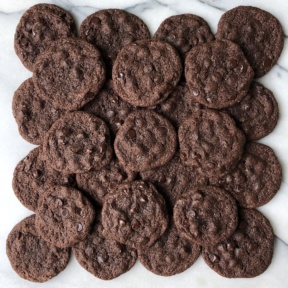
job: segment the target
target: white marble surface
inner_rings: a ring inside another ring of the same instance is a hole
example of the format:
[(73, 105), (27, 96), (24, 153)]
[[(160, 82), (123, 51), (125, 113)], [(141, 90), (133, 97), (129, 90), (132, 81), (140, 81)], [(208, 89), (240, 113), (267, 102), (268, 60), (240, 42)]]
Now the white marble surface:
[[(100, 9), (107, 8), (121, 8), (140, 16), (147, 24), (152, 34), (156, 31), (157, 27), (165, 18), (176, 14), (191, 13), (204, 17), (216, 33), (217, 22), (224, 11), (239, 5), (253, 5), (267, 10), (274, 14), (281, 21), (286, 35), (284, 50), (276, 66), (264, 77), (258, 80), (273, 91), (280, 107), (280, 117), (279, 122), (274, 132), (260, 141), (271, 146), (279, 157), (283, 167), (283, 182), (280, 190), (272, 201), (258, 209), (266, 215), (271, 222), (276, 236), (275, 240), (275, 251), (272, 263), (265, 273), (253, 279), (228, 279), (221, 277), (209, 268), (200, 257), (190, 269), (179, 275), (165, 278), (153, 274), (144, 269), (139, 262), (127, 273), (114, 280), (107, 282), (97, 279), (80, 267), (73, 256), (67, 268), (55, 278), (40, 286), (43, 287), (139, 287), (190, 287), (197, 288), (208, 287), (235, 288), (239, 287), (283, 288), (288, 286), (288, 245), (288, 111), (288, 24), (287, 19), (288, 1), (284, 0), (256, 0), (252, 1), (244, 0), (197, 0), (97, 0), (56, 0), (44, 2), (57, 4), (68, 10), (74, 15), (78, 25), (88, 15)], [(23, 280), (13, 271), (5, 254), (5, 243), (7, 235), (15, 224), (23, 218), (31, 213), (18, 202), (12, 190), (11, 184), (14, 166), (34, 147), (22, 139), (18, 133), (16, 124), (12, 115), (11, 104), (14, 90), (26, 79), (32, 74), (24, 68), (16, 56), (13, 49), (13, 39), (16, 26), (23, 12), (31, 6), (41, 1), (24, 0), (12, 0), (6, 1), (0, 0), (0, 79), (1, 83), (0, 128), (0, 247), (0, 287), (11, 288), (38, 287), (40, 285)]]

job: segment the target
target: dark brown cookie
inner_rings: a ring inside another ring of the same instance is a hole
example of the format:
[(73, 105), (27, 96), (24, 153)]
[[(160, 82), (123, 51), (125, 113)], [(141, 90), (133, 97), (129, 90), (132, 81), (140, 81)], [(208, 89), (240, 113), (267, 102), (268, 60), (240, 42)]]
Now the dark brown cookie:
[(141, 181), (133, 181), (135, 182), (124, 183), (116, 187), (113, 193), (108, 194), (104, 200), (104, 203), (102, 211), (102, 223), (104, 227), (104, 231), (105, 237), (118, 241), (134, 248), (138, 248), (146, 246), (151, 246), (166, 230), (168, 223), (168, 218), (164, 199), (157, 191), (152, 184)]
[(155, 111), (164, 116), (177, 128), (179, 128), (180, 124), (193, 114), (195, 110), (202, 108), (203, 106), (196, 101), (191, 95), (191, 93), (186, 83), (184, 82), (180, 82), (173, 91), (167, 99), (163, 102), (159, 104), (154, 107), (150, 107)]
[(242, 98), (247, 94), (250, 84), (254, 77), (254, 73), (239, 46), (230, 41), (221, 40), (209, 42), (203, 45), (192, 48), (188, 54), (185, 61), (185, 75), (188, 86), (191, 92), (191, 96), (198, 102), (210, 108), (219, 109), (231, 106), (241, 101)]
[(158, 40), (140, 40), (126, 46), (120, 51), (113, 67), (112, 76), (115, 90), (122, 99), (135, 106), (139, 106), (144, 107), (153, 106), (165, 100), (176, 86), (180, 79), (182, 72), (182, 66), (180, 58), (175, 48), (166, 42)]
[(22, 16), (18, 25), (17, 26), (14, 38), (14, 45), (15, 51), (24, 66), (31, 71), (34, 71), (34, 64), (37, 57), (40, 53), (43, 53), (51, 43), (58, 39), (69, 37), (76, 37), (76, 26), (73, 18), (67, 11), (53, 4), (37, 4), (28, 9)]
[(128, 115), (131, 112), (135, 109), (132, 105), (122, 100), (114, 90), (112, 80), (109, 80), (103, 88), (97, 95), (94, 99), (85, 105), (82, 109), (83, 111), (94, 114), (94, 115), (99, 117), (104, 120), (112, 132), (114, 137), (117, 132), (119, 128), (123, 123), (125, 119)]
[(231, 194), (238, 202), (241, 207), (249, 208), (253, 208), (261, 206), (269, 202), (273, 198), (280, 187), (282, 179), (282, 171), (281, 166), (273, 150), (269, 147), (265, 145), (257, 143), (249, 143), (245, 146), (243, 158), (240, 161), (235, 169), (225, 176), (220, 178), (211, 178), (209, 183), (223, 188)]
[(91, 226), (94, 220), (95, 214), (93, 207), (86, 197), (79, 191), (73, 188), (65, 186), (52, 186), (43, 193), (39, 199), (35, 224), (38, 232), (42, 238), (56, 246), (61, 248), (70, 247), (85, 239), (90, 232)]
[(19, 201), (27, 208), (35, 212), (38, 206), (38, 202), (39, 196), (43, 194), (46, 189), (53, 185), (60, 185), (75, 186), (75, 176), (70, 174), (64, 174), (53, 169), (40, 157), (40, 147), (34, 149), (23, 159), (18, 163), (14, 171), (12, 186), (15, 194)]
[(249, 90), (247, 95), (243, 98), (241, 102), (233, 106), (226, 109), (225, 111), (232, 116), (235, 120), (237, 125), (245, 132), (247, 140), (253, 141), (258, 140), (264, 137), (273, 131), (277, 123), (279, 116), (279, 111), (277, 102), (272, 92), (259, 83), (253, 82)]
[(200, 186), (190, 190), (178, 198), (174, 206), (173, 215), (175, 223), (180, 235), (202, 246), (210, 246), (215, 245), (225, 240), (232, 235), (237, 227), (238, 221), (238, 211), (236, 202), (230, 194), (219, 188), (212, 186)]
[(216, 177), (227, 174), (231, 169), (235, 167), (242, 156), (243, 152), (243, 148), (245, 141), (245, 137), (242, 131), (237, 128), (233, 119), (226, 113), (208, 109), (198, 109), (193, 115), (181, 124), (178, 133), (180, 148), (180, 156), (182, 161), (186, 164), (200, 170), (204, 175)]
[(243, 51), (255, 72), (255, 77), (260, 77), (266, 74), (276, 63), (282, 51), (284, 44), (284, 33), (281, 25), (275, 17), (269, 13), (256, 7), (248, 6), (239, 6), (224, 13), (221, 18), (218, 24), (218, 28), (216, 36), (217, 39), (228, 39), (238, 44)]
[(259, 212), (253, 209), (240, 209), (239, 222), (238, 228), (230, 238), (216, 246), (212, 247), (207, 247), (202, 249), (202, 255), (206, 263), (216, 272), (222, 276), (229, 278), (249, 278), (258, 276), (266, 270), (270, 264), (272, 260), (274, 245), (274, 237), (272, 228), (268, 220)]
[(49, 131), (45, 134), (43, 145), (43, 156), (53, 168), (64, 173), (81, 173), (86, 172), (93, 168), (96, 169), (100, 169), (105, 166), (111, 161), (112, 155), (112, 148), (110, 142), (109, 130), (103, 120), (91, 114), (80, 111), (67, 113), (53, 124)]
[(198, 258), (200, 254), (201, 248), (196, 244), (181, 237), (178, 232), (174, 224), (175, 223), (171, 223), (166, 231), (152, 246), (147, 248), (139, 249), (138, 252), (139, 259), (143, 266), (152, 272), (158, 275), (165, 276), (171, 276), (183, 272), (187, 269), (194, 264), (194, 263)]
[(80, 37), (98, 48), (103, 56), (107, 65), (108, 74), (111, 74), (112, 67), (117, 56), (121, 48), (137, 40), (146, 39), (150, 39), (150, 33), (146, 25), (139, 17), (124, 10), (116, 9), (105, 9), (96, 12), (88, 16), (80, 25)]
[(98, 278), (105, 280), (111, 280), (130, 270), (134, 265), (137, 259), (137, 251), (125, 245), (115, 241), (104, 238), (103, 233), (103, 227), (101, 221), (101, 217), (97, 216), (97, 218), (93, 225), (91, 232), (87, 238), (74, 246), (72, 250), (77, 260), (83, 268)]
[(162, 22), (157, 30), (154, 35), (153, 38), (168, 42), (177, 49), (183, 61), (184, 61), (187, 54), (193, 47), (215, 40), (214, 35), (211, 31), (206, 21), (202, 18), (198, 16), (191, 14), (182, 14), (169, 17)]
[(6, 243), (6, 253), (12, 267), (19, 276), (30, 281), (42, 283), (54, 277), (67, 267), (70, 257), (70, 250), (58, 248), (47, 242), (42, 239), (37, 232), (35, 226), (35, 214), (24, 219), (15, 226), (9, 234)]
[(133, 171), (143, 171), (152, 169), (163, 165), (170, 161), (175, 153), (177, 144), (176, 139), (176, 133), (171, 123), (167, 119), (153, 111), (143, 110), (130, 113), (123, 124), (120, 128), (116, 136), (114, 147), (116, 155), (122, 165)]
[(78, 188), (93, 202), (98, 205), (102, 206), (104, 197), (116, 188), (116, 186), (124, 182), (130, 182), (134, 180), (136, 176), (136, 173), (120, 165), (118, 160), (112, 160), (108, 166), (103, 168), (99, 170), (92, 170), (85, 173), (81, 173), (76, 175), (76, 179)]
[(76, 110), (80, 108), (85, 104), (93, 99), (95, 95), (99, 92), (103, 85), (105, 80), (105, 65), (102, 59), (100, 52), (92, 45), (83, 40), (70, 38), (66, 38), (55, 41), (45, 52), (38, 56), (34, 68), (33, 81), (37, 92), (40, 97), (50, 102), (54, 107), (67, 110)]
[(33, 144), (41, 144), (43, 140), (45, 134), (49, 129), (53, 123), (63, 115), (65, 111), (60, 109), (55, 109), (49, 102), (39, 98), (35, 90), (32, 78), (29, 78), (21, 84), (19, 88), (15, 91), (12, 104), (12, 108), (13, 114), (18, 126), (18, 130), (20, 134), (24, 139)]
[(196, 169), (190, 166), (184, 165), (181, 160), (177, 151), (175, 155), (171, 161), (164, 165), (148, 171), (141, 172), (141, 177), (143, 180), (151, 182), (156, 188), (164, 197), (170, 210), (173, 210), (173, 207), (178, 197), (189, 190), (193, 187), (200, 185), (204, 185), (208, 183), (208, 178), (198, 173)]

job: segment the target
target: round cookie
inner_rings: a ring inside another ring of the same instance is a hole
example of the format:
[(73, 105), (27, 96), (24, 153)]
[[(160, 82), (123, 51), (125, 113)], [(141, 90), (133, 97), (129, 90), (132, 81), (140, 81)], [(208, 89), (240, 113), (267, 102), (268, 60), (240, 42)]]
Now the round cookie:
[(136, 176), (136, 173), (119, 164), (119, 160), (112, 160), (107, 168), (105, 167), (99, 170), (92, 170), (85, 173), (81, 173), (76, 175), (77, 187), (93, 202), (101, 206), (103, 205), (103, 200), (105, 196), (115, 189), (115, 187), (123, 182), (130, 182), (134, 180)]
[(6, 253), (12, 267), (19, 276), (30, 281), (42, 283), (54, 277), (67, 267), (70, 257), (70, 250), (58, 248), (47, 242), (42, 239), (37, 232), (35, 226), (35, 214), (24, 219), (15, 226), (9, 234), (6, 241)]
[(30, 143), (40, 145), (42, 142), (45, 134), (49, 129), (53, 123), (57, 120), (63, 115), (65, 111), (60, 109), (55, 109), (49, 102), (39, 98), (35, 90), (32, 78), (29, 78), (21, 84), (14, 94), (13, 98), (12, 107), (13, 115), (16, 121), (18, 126), (18, 130), (21, 136)]
[(15, 194), (19, 201), (27, 208), (35, 212), (37, 210), (39, 197), (43, 194), (46, 189), (53, 185), (60, 185), (75, 186), (75, 176), (68, 174), (64, 174), (53, 169), (40, 157), (40, 148), (38, 147), (31, 151), (27, 156), (18, 163), (14, 171), (12, 185)]
[(27, 10), (22, 16), (19, 23), (18, 23), (14, 37), (14, 48), (17, 55), (25, 67), (31, 71), (34, 71), (34, 64), (38, 55), (44, 52), (51, 43), (58, 39), (69, 37), (76, 37), (77, 35), (76, 26), (73, 18), (67, 11), (53, 4), (36, 4)]
[(276, 18), (271, 14), (256, 7), (248, 6), (239, 6), (224, 13), (220, 19), (216, 36), (217, 39), (227, 39), (236, 43), (240, 46), (248, 60), (254, 70), (256, 79), (264, 75), (275, 65), (283, 49), (284, 43), (284, 32), (282, 27), (277, 18)]
[(86, 197), (84, 197), (81, 192), (71, 187), (61, 186), (52, 186), (42, 194), (39, 200), (35, 223), (38, 232), (44, 240), (60, 248), (64, 248), (73, 246), (87, 237), (89, 233), (94, 220), (95, 214), (93, 207)]
[(194, 262), (198, 259), (201, 250), (200, 246), (181, 237), (180, 236), (174, 224), (175, 223), (171, 223), (166, 231), (151, 247), (140, 249), (138, 251), (138, 256), (141, 263), (144, 267), (155, 274), (163, 276), (171, 276), (183, 272), (194, 264)]
[(94, 115), (99, 117), (104, 120), (112, 132), (114, 137), (117, 132), (119, 128), (124, 122), (125, 119), (128, 115), (131, 112), (135, 109), (133, 106), (126, 102), (121, 99), (114, 90), (112, 80), (109, 80), (103, 88), (97, 95), (97, 96), (83, 107), (82, 108), (83, 111), (94, 114)]
[(83, 268), (98, 278), (105, 280), (111, 280), (123, 274), (132, 268), (136, 262), (137, 258), (137, 251), (125, 245), (113, 240), (106, 239), (103, 235), (103, 227), (101, 221), (101, 217), (97, 216), (92, 228), (91, 232), (85, 240), (80, 242), (73, 247), (72, 250), (77, 260)]
[(164, 165), (151, 170), (141, 172), (141, 178), (146, 181), (148, 181), (154, 185), (158, 191), (162, 194), (165, 199), (168, 206), (169, 210), (173, 210), (173, 207), (178, 197), (187, 191), (196, 186), (200, 185), (204, 185), (208, 183), (208, 178), (203, 175), (197, 172), (197, 170), (190, 166), (184, 165), (181, 160), (179, 156), (179, 151), (174, 156), (171, 161)]
[(243, 147), (245, 143), (245, 137), (242, 131), (237, 128), (233, 119), (226, 113), (208, 109), (198, 109), (193, 115), (181, 124), (178, 133), (180, 148), (180, 158), (185, 164), (200, 170), (205, 175), (215, 177), (227, 174), (231, 169), (235, 167), (242, 156), (243, 152)]
[(188, 87), (185, 82), (180, 82), (173, 91), (167, 99), (163, 102), (152, 108), (153, 109), (160, 114), (164, 116), (177, 128), (179, 128), (180, 124), (183, 122), (195, 112), (193, 111), (203, 108), (203, 106), (194, 100)]
[(76, 110), (80, 108), (85, 104), (94, 98), (95, 95), (99, 92), (103, 85), (105, 80), (105, 64), (102, 59), (100, 52), (92, 45), (83, 40), (70, 38), (66, 38), (55, 41), (47, 50), (37, 57), (34, 67), (33, 80), (36, 90), (40, 97), (50, 102), (56, 108), (68, 110)]
[(273, 131), (278, 121), (279, 115), (279, 111), (277, 102), (272, 92), (259, 83), (253, 82), (249, 90), (247, 95), (243, 98), (241, 102), (233, 106), (226, 109), (225, 111), (229, 114), (235, 119), (236, 123), (245, 133), (247, 140), (252, 141), (258, 140), (264, 137)]
[(239, 214), (239, 224), (237, 229), (231, 237), (225, 241), (213, 247), (206, 247), (202, 249), (202, 256), (209, 267), (222, 276), (229, 278), (249, 278), (258, 276), (266, 270), (271, 263), (273, 255), (274, 237), (272, 228), (269, 222), (259, 211), (252, 209), (240, 209)]
[(225, 240), (233, 234), (237, 227), (238, 221), (238, 211), (236, 202), (230, 194), (219, 188), (212, 186), (200, 186), (190, 190), (178, 198), (174, 206), (173, 215), (176, 227), (182, 236), (204, 247), (215, 245)]
[(241, 101), (242, 98), (247, 94), (250, 84), (254, 77), (254, 73), (250, 65), (244, 55), (239, 46), (230, 41), (223, 40), (214, 41), (192, 48), (188, 54), (185, 61), (185, 75), (188, 86), (191, 92), (191, 96), (198, 102), (210, 108), (219, 109), (231, 106)]
[(93, 168), (96, 169), (100, 169), (108, 164), (112, 157), (112, 148), (110, 142), (109, 130), (104, 121), (97, 117), (88, 113), (80, 111), (67, 113), (53, 124), (49, 131), (45, 134), (43, 145), (43, 156), (46, 159), (48, 164), (55, 169), (64, 173), (81, 173), (86, 172)]
[(180, 55), (183, 61), (185, 61), (185, 58), (188, 52), (194, 47), (214, 40), (214, 35), (211, 31), (206, 21), (202, 18), (198, 16), (191, 14), (182, 14), (169, 17), (162, 22), (157, 30), (154, 35), (153, 38), (168, 42), (170, 44), (176, 48)]
[(115, 60), (121, 48), (137, 40), (148, 39), (150, 38), (150, 33), (147, 26), (139, 17), (124, 10), (116, 9), (105, 9), (96, 12), (88, 16), (80, 25), (80, 37), (98, 48), (103, 56), (107, 65), (108, 74), (110, 74)]
[(134, 248), (147, 247), (152, 245), (165, 231), (168, 225), (168, 220), (165, 203), (164, 199), (157, 191), (152, 184), (141, 181), (133, 181), (135, 182), (124, 183), (116, 187), (113, 193), (108, 194), (104, 200), (104, 203), (102, 211), (102, 222), (104, 229), (104, 236), (109, 239), (113, 239)]
[(171, 123), (167, 119), (153, 111), (145, 110), (139, 110), (129, 114), (124, 123), (120, 128), (116, 136), (114, 143), (114, 147), (116, 155), (122, 165), (133, 171), (143, 171), (152, 169), (163, 165), (169, 162), (175, 153), (177, 144), (176, 139), (176, 133)]
[(158, 40), (139, 40), (122, 48), (118, 55), (113, 68), (112, 77), (115, 90), (121, 98), (131, 104), (131, 105), (143, 107), (153, 106), (165, 100), (174, 89), (179, 81), (182, 73), (182, 66), (180, 58), (175, 48), (166, 42)]
[(211, 178), (209, 182), (213, 185), (219, 186), (227, 191), (238, 201), (238, 205), (245, 208), (253, 208), (261, 206), (269, 202), (275, 195), (280, 188), (282, 177), (282, 168), (273, 150), (268, 146), (258, 143), (249, 143), (245, 146), (243, 157), (238, 164), (236, 168), (225, 176), (220, 178)]

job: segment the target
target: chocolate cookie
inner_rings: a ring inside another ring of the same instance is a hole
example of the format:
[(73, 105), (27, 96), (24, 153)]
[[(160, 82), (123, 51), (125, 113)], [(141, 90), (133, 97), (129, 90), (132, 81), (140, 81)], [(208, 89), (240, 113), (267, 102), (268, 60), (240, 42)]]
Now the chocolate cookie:
[(185, 164), (200, 170), (204, 175), (216, 177), (227, 174), (231, 169), (235, 167), (242, 156), (245, 139), (243, 132), (237, 128), (234, 121), (228, 114), (209, 109), (198, 109), (193, 115), (181, 124), (178, 133), (180, 148), (180, 158)]
[(166, 231), (151, 247), (140, 249), (138, 251), (139, 259), (143, 266), (152, 272), (158, 275), (165, 276), (171, 276), (183, 272), (187, 269), (194, 264), (194, 263), (198, 258), (200, 254), (201, 248), (196, 244), (185, 239), (180, 236), (174, 224), (175, 223), (171, 223)]
[(77, 260), (83, 268), (98, 278), (105, 280), (111, 280), (130, 270), (134, 265), (137, 259), (137, 251), (125, 245), (115, 241), (104, 238), (103, 233), (103, 227), (101, 221), (101, 217), (97, 216), (97, 218), (93, 225), (91, 232), (87, 238), (74, 246), (72, 250)]
[(184, 165), (180, 159), (178, 151), (175, 155), (171, 161), (164, 165), (148, 171), (141, 172), (141, 177), (143, 180), (151, 182), (156, 188), (164, 197), (170, 210), (173, 210), (173, 207), (178, 197), (189, 190), (193, 187), (200, 185), (204, 185), (208, 183), (208, 178), (201, 174), (196, 172), (197, 170), (190, 166)]
[(185, 61), (185, 75), (188, 86), (191, 92), (191, 96), (198, 102), (210, 108), (219, 109), (231, 106), (241, 101), (242, 98), (247, 94), (250, 84), (254, 77), (254, 73), (239, 46), (230, 41), (220, 40), (207, 43), (203, 45), (192, 48), (188, 54)]
[(64, 186), (52, 186), (42, 194), (39, 200), (35, 223), (36, 225), (36, 229), (43, 239), (57, 247), (63, 248), (70, 247), (85, 239), (90, 232), (91, 226), (94, 220), (95, 214), (93, 207), (86, 197), (85, 197), (77, 190), (73, 188)]
[(187, 54), (193, 47), (215, 40), (214, 35), (211, 31), (206, 21), (202, 18), (198, 16), (191, 14), (182, 14), (169, 17), (162, 22), (153, 37), (153, 38), (168, 42), (177, 49), (183, 61), (184, 61)]
[(243, 98), (241, 102), (233, 106), (226, 109), (226, 112), (232, 116), (235, 120), (237, 125), (245, 132), (247, 140), (251, 141), (260, 139), (272, 132), (276, 125), (279, 117), (279, 113), (278, 106), (277, 102), (272, 92), (259, 83), (253, 82), (247, 95)]
[(137, 40), (146, 39), (150, 39), (150, 33), (145, 23), (137, 16), (126, 11), (118, 9), (105, 9), (96, 12), (88, 16), (80, 25), (80, 37), (98, 48), (103, 56), (107, 65), (108, 74), (110, 74), (115, 60), (121, 48), (128, 44)]
[(282, 179), (282, 171), (281, 166), (276, 156), (271, 148), (265, 145), (257, 143), (248, 143), (245, 147), (243, 157), (235, 169), (225, 176), (220, 178), (211, 178), (209, 183), (223, 188), (231, 194), (238, 202), (241, 207), (249, 208), (253, 208), (261, 206), (269, 202), (273, 198), (280, 187)]
[(94, 99), (85, 105), (82, 109), (83, 111), (91, 113), (99, 117), (104, 120), (112, 132), (114, 137), (117, 132), (119, 128), (123, 123), (128, 114), (134, 110), (134, 107), (128, 103), (122, 100), (114, 90), (112, 80), (109, 80), (103, 88), (97, 95)]
[(236, 202), (230, 194), (219, 188), (212, 186), (200, 186), (190, 190), (178, 198), (174, 206), (173, 214), (175, 223), (180, 235), (202, 246), (210, 246), (215, 245), (225, 240), (232, 235), (237, 227), (238, 221), (238, 211)]
[(34, 71), (34, 64), (38, 55), (42, 53), (53, 42), (58, 39), (69, 37), (76, 37), (77, 34), (74, 20), (68, 12), (58, 6), (51, 4), (37, 4), (28, 9), (22, 16), (18, 25), (17, 26), (14, 38), (14, 45), (15, 51), (24, 66), (31, 71)]
[(41, 283), (47, 281), (55, 276), (65, 269), (69, 261), (70, 255), (70, 250), (58, 248), (47, 242), (42, 239), (37, 232), (35, 226), (35, 214), (24, 219), (15, 226), (9, 234), (6, 243), (6, 253), (12, 267), (19, 276), (27, 280)]
[(104, 121), (97, 117), (88, 113), (80, 111), (67, 113), (61, 118), (53, 124), (49, 131), (45, 134), (43, 145), (43, 152), (44, 156), (47, 160), (49, 165), (55, 169), (64, 173), (82, 173), (88, 171), (93, 168), (96, 169), (100, 169), (108, 164), (112, 157), (112, 148), (110, 142), (109, 130)]
[(146, 107), (155, 105), (165, 100), (176, 86), (180, 79), (182, 72), (182, 67), (180, 58), (175, 48), (166, 42), (158, 40), (141, 40), (123, 47), (118, 55), (113, 67), (112, 76), (115, 90), (122, 99), (135, 106)]
[(116, 187), (113, 194), (112, 192), (105, 197), (102, 212), (102, 225), (103, 223), (105, 237), (109, 239), (113, 239), (134, 248), (150, 246), (165, 232), (168, 224), (168, 219), (164, 199), (157, 191), (152, 184), (141, 181), (135, 181), (128, 183), (124, 183)]
[(255, 77), (260, 77), (266, 74), (276, 63), (282, 51), (284, 44), (284, 33), (281, 25), (275, 17), (269, 13), (256, 7), (248, 6), (239, 6), (224, 13), (221, 18), (218, 24), (218, 28), (216, 36), (217, 39), (228, 39), (238, 44), (241, 48), (255, 72)]
[(75, 176), (70, 174), (64, 174), (53, 169), (41, 158), (40, 153), (40, 149), (41, 148), (37, 147), (30, 152), (27, 156), (18, 163), (14, 171), (12, 186), (15, 194), (19, 201), (27, 208), (35, 212), (38, 206), (38, 201), (39, 197), (43, 194), (46, 189), (53, 185), (60, 185), (75, 186)]
[(256, 210), (250, 209), (240, 209), (239, 222), (238, 228), (230, 238), (216, 246), (212, 247), (207, 247), (202, 249), (202, 255), (206, 263), (216, 272), (222, 276), (229, 278), (249, 278), (258, 276), (266, 270), (272, 261), (274, 241), (274, 237), (272, 228), (269, 222), (261, 213)]
[(204, 107), (196, 101), (194, 99), (191, 95), (191, 93), (186, 83), (181, 81), (166, 100), (152, 108), (153, 109), (160, 114), (164, 116), (177, 128), (179, 128), (180, 124), (183, 122), (194, 113), (194, 111)]
[(12, 108), (13, 114), (18, 126), (18, 130), (20, 134), (24, 139), (33, 144), (41, 144), (43, 140), (45, 134), (49, 129), (53, 123), (63, 115), (65, 111), (60, 109), (55, 109), (49, 102), (39, 98), (35, 90), (32, 78), (29, 78), (21, 84), (19, 88), (15, 91), (12, 104)]
[(99, 92), (105, 81), (105, 65), (102, 59), (100, 52), (90, 44), (83, 40), (77, 39), (67, 38), (56, 41), (44, 52), (37, 58), (34, 69), (33, 80), (36, 90), (40, 97), (50, 102), (54, 107), (67, 110), (76, 110), (80, 108), (85, 104), (94, 98), (95, 95)]
[(120, 128), (116, 136), (114, 147), (116, 155), (122, 165), (133, 171), (143, 171), (152, 169), (163, 165), (169, 162), (175, 153), (177, 144), (176, 139), (176, 133), (171, 123), (167, 119), (153, 111), (143, 110), (130, 113), (123, 124)]
[(88, 172), (84, 173), (77, 174), (76, 177), (77, 185), (80, 190), (95, 203), (102, 206), (104, 197), (116, 188), (116, 186), (124, 182), (129, 182), (134, 180), (136, 176), (136, 173), (131, 171), (125, 167), (119, 164), (119, 160), (112, 160), (107, 168), (105, 167), (99, 170), (92, 170)]

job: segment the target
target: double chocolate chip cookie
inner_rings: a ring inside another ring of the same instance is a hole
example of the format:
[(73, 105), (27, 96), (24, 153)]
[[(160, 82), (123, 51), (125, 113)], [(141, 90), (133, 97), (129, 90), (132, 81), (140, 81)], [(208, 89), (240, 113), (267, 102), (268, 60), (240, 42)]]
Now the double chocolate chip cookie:
[(66, 110), (76, 110), (80, 108), (95, 97), (102, 87), (105, 80), (105, 65), (102, 59), (100, 52), (92, 45), (83, 40), (69, 38), (65, 38), (53, 42), (49, 48), (44, 52), (40, 54), (34, 66), (33, 81), (37, 92), (40, 97), (50, 102), (54, 107)]
[(219, 188), (211, 186), (200, 186), (190, 190), (178, 198), (174, 206), (173, 213), (175, 224), (180, 234), (184, 237), (202, 246), (213, 246), (228, 238), (234, 232), (237, 227), (238, 221), (238, 211), (235, 199), (227, 192)]
[(192, 48), (188, 54), (185, 61), (185, 75), (188, 86), (191, 92), (191, 96), (198, 102), (210, 108), (219, 109), (231, 106), (241, 101), (242, 98), (247, 94), (250, 84), (254, 77), (254, 73), (250, 65), (239, 46), (230, 41), (221, 41), (214, 41)]
[(110, 142), (110, 136), (108, 128), (103, 120), (93, 115), (80, 111), (66, 113), (62, 118), (61, 118), (53, 124), (49, 131), (45, 134), (43, 146), (43, 156), (51, 167), (63, 173), (81, 173), (86, 172), (93, 168), (96, 169), (100, 169), (105, 166), (111, 161), (112, 155), (112, 148)]
[(139, 110), (134, 112), (133, 112), (126, 118), (124, 123), (120, 128), (116, 136), (114, 147), (116, 155), (122, 165), (133, 171), (143, 171), (152, 169), (163, 165), (169, 162), (175, 153), (176, 149), (176, 133), (171, 123), (164, 117), (153, 111), (145, 110)]
[(180, 148), (180, 157), (185, 164), (193, 167), (203, 173), (204, 175), (216, 177), (226, 174), (237, 165), (238, 161), (241, 159), (245, 142), (245, 137), (242, 131), (236, 127), (234, 120), (226, 113), (208, 109), (198, 109), (193, 115), (182, 123), (179, 128), (178, 133)]
[(167, 213), (164, 199), (157, 191), (152, 184), (141, 181), (133, 181), (135, 182), (124, 183), (115, 188), (114, 192), (107, 195), (104, 201), (102, 212), (102, 223), (104, 227), (104, 235), (109, 239), (113, 239), (134, 248), (138, 248), (146, 246), (151, 246), (165, 231), (168, 225)]
[(51, 186), (41, 196), (39, 200), (35, 223), (37, 231), (45, 241), (51, 243), (57, 247), (62, 248), (71, 247), (80, 241), (84, 240), (89, 234), (95, 216), (95, 212), (93, 206), (84, 195), (77, 190), (73, 188), (65, 186)]
[(158, 40), (139, 40), (122, 48), (122, 49), (118, 55), (113, 67), (112, 76), (115, 90), (122, 99), (135, 106), (146, 107), (155, 105), (165, 100), (176, 86), (180, 79), (182, 72), (182, 66), (180, 58), (175, 48), (168, 43)]
[(35, 214), (24, 219), (15, 226), (9, 234), (6, 243), (6, 252), (12, 267), (18, 275), (27, 280), (35, 282), (44, 282), (54, 277), (67, 267), (70, 257), (70, 250), (67, 248), (64, 249), (58, 248), (44, 240), (38, 233), (35, 226)]

